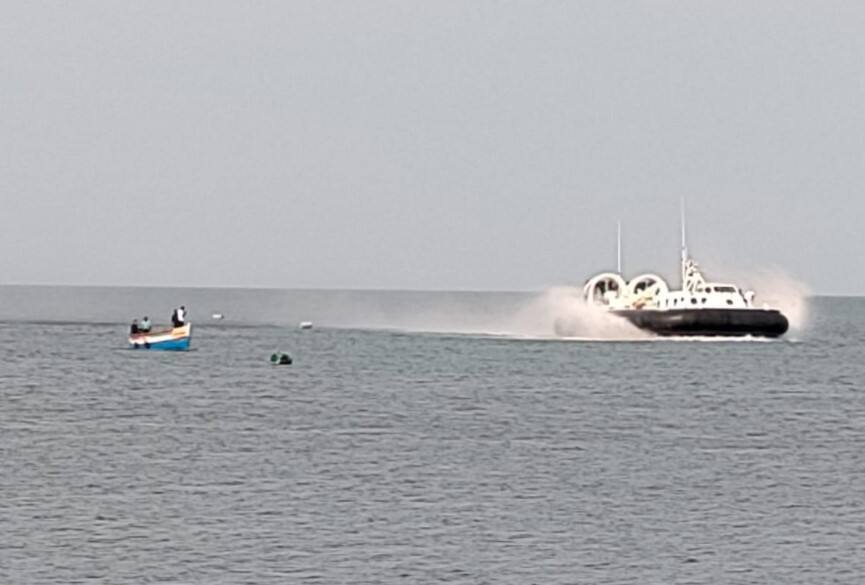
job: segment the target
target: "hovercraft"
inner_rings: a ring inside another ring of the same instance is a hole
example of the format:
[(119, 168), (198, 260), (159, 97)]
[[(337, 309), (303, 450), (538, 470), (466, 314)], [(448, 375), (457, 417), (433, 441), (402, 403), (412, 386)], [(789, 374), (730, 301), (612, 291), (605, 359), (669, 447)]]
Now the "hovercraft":
[(618, 271), (599, 274), (588, 280), (583, 290), (585, 300), (590, 304), (603, 307), (612, 314), (623, 318), (639, 328), (661, 336), (720, 336), (739, 337), (748, 336), (774, 338), (785, 334), (789, 327), (788, 318), (777, 308), (755, 305), (755, 292), (744, 290), (734, 284), (707, 281), (695, 260), (690, 257), (687, 249), (683, 206), (682, 211), (681, 290), (671, 290), (663, 278), (654, 274), (643, 274), (628, 281), (621, 275), (621, 231), (619, 237)]

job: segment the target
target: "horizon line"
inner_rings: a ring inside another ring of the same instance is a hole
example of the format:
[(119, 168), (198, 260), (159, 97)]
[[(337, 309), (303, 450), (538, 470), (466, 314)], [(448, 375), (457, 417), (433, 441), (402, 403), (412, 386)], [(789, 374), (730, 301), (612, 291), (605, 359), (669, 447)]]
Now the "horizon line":
[[(47, 283), (0, 283), (0, 288), (4, 287), (71, 288), (87, 288), (170, 289), (215, 290), (279, 291), (318, 292), (391, 292), (416, 293), (500, 293), (504, 294), (533, 293), (540, 293), (551, 288), (562, 287), (571, 287), (582, 288), (580, 284), (567, 284), (551, 285), (536, 289), (489, 289), (467, 288), (398, 288), (362, 287), (305, 287), (226, 285), (163, 285), (123, 284), (69, 284)], [(805, 298), (865, 298), (865, 293), (831, 293), (815, 292), (806, 294)]]

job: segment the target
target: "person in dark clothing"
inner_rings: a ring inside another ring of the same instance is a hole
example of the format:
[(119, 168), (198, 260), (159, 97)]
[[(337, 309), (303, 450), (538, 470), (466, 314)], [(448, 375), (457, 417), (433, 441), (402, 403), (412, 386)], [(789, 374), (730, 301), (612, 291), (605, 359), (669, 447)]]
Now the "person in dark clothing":
[(185, 306), (180, 306), (180, 308), (175, 308), (172, 314), (172, 325), (174, 328), (181, 327), (185, 325), (186, 317), (186, 313)]
[(139, 333), (140, 331), (137, 319), (134, 319), (130, 327), (130, 334), (134, 335)]

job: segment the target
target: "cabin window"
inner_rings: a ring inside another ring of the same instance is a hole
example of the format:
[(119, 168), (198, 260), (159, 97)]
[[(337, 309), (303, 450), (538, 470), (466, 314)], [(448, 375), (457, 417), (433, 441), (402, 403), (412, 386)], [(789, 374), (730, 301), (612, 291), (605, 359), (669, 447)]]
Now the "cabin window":
[(692, 305), (696, 305), (697, 303), (698, 302), (696, 298), (691, 298), (691, 303)]
[(705, 297), (701, 299), (702, 304), (706, 304), (707, 300)]
[(733, 305), (733, 301), (731, 299), (727, 299), (726, 303), (729, 305)]

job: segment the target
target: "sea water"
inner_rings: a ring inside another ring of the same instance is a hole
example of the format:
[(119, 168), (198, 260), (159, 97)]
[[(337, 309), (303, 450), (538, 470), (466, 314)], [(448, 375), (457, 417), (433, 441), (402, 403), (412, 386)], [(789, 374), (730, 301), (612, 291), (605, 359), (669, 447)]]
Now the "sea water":
[[(860, 583), (865, 570), (865, 299), (810, 299), (808, 325), (783, 340), (726, 342), (660, 340), (566, 341), (507, 333), (507, 314), (521, 311), (532, 298), (521, 294), (42, 288), (2, 287), (0, 302), (0, 583), (370, 583), (588, 583)], [(192, 352), (170, 353), (125, 350), (128, 321), (146, 312), (158, 323), (178, 304), (186, 304), (194, 323)], [(268, 359), (276, 349), (291, 353), (293, 366), (272, 366)], [(297, 330), (299, 320), (316, 321), (312, 331)], [(226, 314), (225, 321), (208, 321), (216, 310)]]

